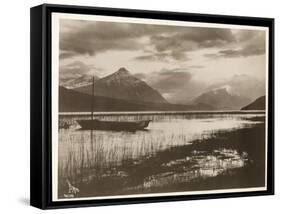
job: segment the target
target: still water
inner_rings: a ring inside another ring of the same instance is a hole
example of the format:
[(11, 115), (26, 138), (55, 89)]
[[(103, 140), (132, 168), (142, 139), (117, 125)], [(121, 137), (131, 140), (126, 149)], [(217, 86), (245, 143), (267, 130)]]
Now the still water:
[[(124, 131), (111, 131), (81, 130), (79, 126), (75, 121), (82, 118), (88, 118), (88, 116), (82, 115), (74, 115), (60, 116), (60, 121), (64, 121), (71, 124), (70, 129), (59, 129), (59, 183), (63, 183), (67, 179), (79, 186), (79, 183), (91, 183), (92, 179), (97, 179), (101, 180), (108, 177), (115, 177), (127, 179), (130, 177), (130, 172), (121, 167), (129, 163), (139, 165), (143, 162), (149, 160), (154, 157), (160, 152), (173, 148), (190, 145), (199, 140), (203, 141), (215, 137), (217, 133), (226, 132), (248, 128), (264, 122), (258, 119), (265, 116), (263, 112), (235, 113), (229, 113), (220, 112), (216, 113), (193, 114), (191, 113), (170, 113), (144, 114), (140, 113), (128, 114), (95, 115), (97, 119), (105, 120), (130, 121), (151, 119), (151, 122), (145, 131), (128, 132)], [(240, 168), (244, 166), (248, 160), (248, 156), (247, 151), (239, 152), (234, 148), (214, 148), (211, 152), (194, 149), (184, 157), (175, 155), (164, 159), (159, 166), (162, 170), (156, 170), (143, 178), (142, 182), (126, 187), (128, 189), (148, 188), (168, 185), (172, 183), (183, 182), (197, 178), (214, 177), (229, 169)]]

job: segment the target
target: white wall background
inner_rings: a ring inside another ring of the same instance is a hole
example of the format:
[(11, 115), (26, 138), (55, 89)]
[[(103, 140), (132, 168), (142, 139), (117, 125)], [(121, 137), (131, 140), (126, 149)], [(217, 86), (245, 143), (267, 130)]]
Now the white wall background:
[[(43, 1), (35, 0), (7, 0), (1, 1), (0, 24), (0, 97), (1, 101), (0, 106), (0, 165), (1, 169), (0, 180), (0, 213), (41, 213), (42, 211), (28, 206), (29, 200), (29, 87), (29, 8), (36, 5), (43, 3)], [(251, 1), (241, 0), (208, 0), (210, 1), (196, 0), (191, 1), (185, 0), (141, 0), (137, 1), (129, 0), (56, 0), (44, 2), (46, 3), (67, 4), (140, 9), (188, 12), (230, 15), (255, 16), (262, 17), (272, 17), (276, 19), (276, 35), (275, 33), (276, 63), (275, 71), (276, 77), (276, 109), (281, 108), (281, 101), (278, 97), (281, 90), (280, 61), (280, 52), (281, 24), (280, 1), (276, 0)], [(185, 212), (192, 213), (204, 213), (208, 212), (215, 213), (262, 213), (275, 212), (281, 208), (280, 182), (281, 176), (281, 172), (280, 167), (281, 161), (279, 141), (281, 138), (281, 119), (278, 110), (275, 117), (276, 123), (276, 196), (242, 198), (190, 201), (120, 206), (115, 206), (92, 208), (81, 208), (62, 210), (53, 210), (48, 212), (53, 213), (135, 213), (181, 213)]]

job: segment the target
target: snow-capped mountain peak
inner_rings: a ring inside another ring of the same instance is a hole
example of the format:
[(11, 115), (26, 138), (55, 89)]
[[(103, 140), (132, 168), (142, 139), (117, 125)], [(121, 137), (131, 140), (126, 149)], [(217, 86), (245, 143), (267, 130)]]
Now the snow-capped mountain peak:
[(215, 94), (221, 91), (225, 91), (226, 92), (230, 95), (235, 96), (240, 96), (240, 94), (236, 92), (235, 91), (230, 85), (224, 85), (213, 89), (212, 90)]
[(239, 109), (244, 106), (248, 103), (250, 102), (249, 98), (242, 96), (236, 94), (230, 86), (226, 85), (221, 87), (212, 89), (212, 90), (204, 92), (199, 96), (192, 101), (195, 103), (201, 103), (208, 104), (218, 109)]
[[(92, 75), (81, 75), (78, 77), (74, 78), (70, 78), (60, 79), (60, 85), (66, 87), (64, 88), (73, 89), (90, 85), (92, 85), (93, 77)], [(99, 80), (99, 77), (95, 76), (95, 81)]]

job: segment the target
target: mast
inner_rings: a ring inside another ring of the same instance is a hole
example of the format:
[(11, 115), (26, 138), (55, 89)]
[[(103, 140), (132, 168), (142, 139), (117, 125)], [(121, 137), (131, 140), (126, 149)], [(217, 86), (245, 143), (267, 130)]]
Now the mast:
[(92, 121), (94, 117), (93, 113), (94, 101), (94, 77), (93, 75), (92, 83), (92, 87), (91, 102), (91, 119)]

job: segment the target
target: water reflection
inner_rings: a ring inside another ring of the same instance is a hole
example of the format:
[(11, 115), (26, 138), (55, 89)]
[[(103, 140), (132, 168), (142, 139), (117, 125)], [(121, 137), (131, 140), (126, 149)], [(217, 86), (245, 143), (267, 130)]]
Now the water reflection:
[(183, 159), (173, 160), (169, 162), (162, 165), (162, 166), (166, 167), (167, 172), (150, 176), (144, 181), (143, 186), (145, 188), (149, 188), (162, 186), (169, 185), (176, 183), (180, 183), (193, 180), (197, 178), (201, 178), (202, 179), (210, 177), (214, 177), (225, 172), (226, 170), (238, 168), (243, 167), (247, 159), (247, 154), (239, 155), (236, 150), (226, 149), (219, 150), (215, 150), (212, 154), (208, 154), (204, 151), (194, 151), (191, 156), (187, 156), (187, 157)]
[[(190, 144), (196, 140), (202, 140), (211, 138), (218, 133), (231, 131), (253, 126), (261, 122), (258, 120), (251, 120), (251, 118), (264, 117), (264, 114), (226, 114), (210, 115), (206, 114), (204, 115), (142, 115), (100, 116), (100, 119), (107, 120), (138, 120), (152, 119), (147, 131), (125, 132), (103, 131), (95, 131), (79, 130), (75, 121), (77, 117), (69, 117), (62, 119), (74, 121), (70, 129), (63, 129), (59, 130), (59, 180), (71, 179), (74, 183), (85, 182), (91, 182), (91, 179), (111, 177), (128, 177), (127, 171), (116, 169), (130, 161), (136, 165), (148, 159), (158, 152), (166, 150), (173, 147), (177, 147)], [(138, 188), (149, 188), (157, 186), (164, 186), (168, 184), (201, 178), (213, 177), (223, 173), (228, 169), (243, 167), (247, 159), (247, 153), (240, 154), (234, 149), (228, 149), (220, 148), (222, 149), (205, 152), (207, 151), (194, 150), (190, 155), (180, 159), (172, 159), (167, 162), (162, 164), (163, 172), (146, 177), (144, 181)]]

